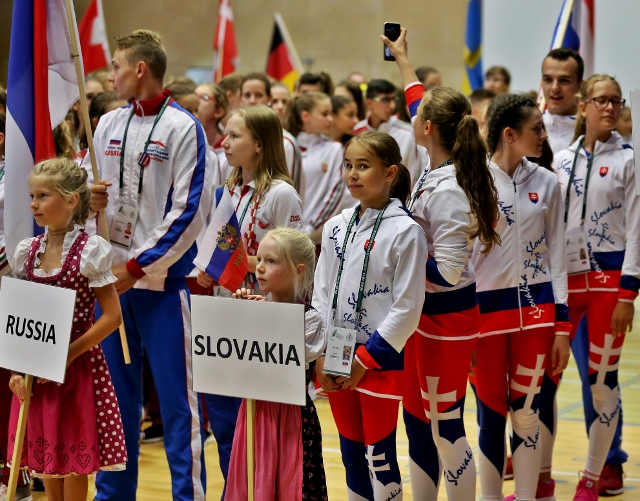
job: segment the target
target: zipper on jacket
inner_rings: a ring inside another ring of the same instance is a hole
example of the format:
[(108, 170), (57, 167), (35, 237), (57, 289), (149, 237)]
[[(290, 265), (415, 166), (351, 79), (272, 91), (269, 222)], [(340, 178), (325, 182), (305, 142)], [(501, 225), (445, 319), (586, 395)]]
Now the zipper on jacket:
[(520, 280), (521, 278), (519, 274), (520, 264), (520, 255), (519, 222), (518, 199), (515, 179), (513, 180), (514, 194), (514, 216), (515, 222), (514, 221), (516, 237), (515, 239), (516, 245), (516, 261), (515, 265), (517, 289), (518, 307), (520, 322), (520, 330), (523, 330), (523, 322), (521, 298)]

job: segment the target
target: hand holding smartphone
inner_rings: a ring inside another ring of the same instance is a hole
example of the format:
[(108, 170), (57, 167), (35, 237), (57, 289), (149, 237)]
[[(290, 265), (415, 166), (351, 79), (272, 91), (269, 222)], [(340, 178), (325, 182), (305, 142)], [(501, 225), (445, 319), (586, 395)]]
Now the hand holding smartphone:
[[(391, 41), (396, 41), (400, 35), (400, 24), (398, 23), (386, 22), (384, 25), (384, 35)], [(384, 61), (395, 61), (395, 57), (391, 53), (387, 46), (385, 44), (384, 49)]]

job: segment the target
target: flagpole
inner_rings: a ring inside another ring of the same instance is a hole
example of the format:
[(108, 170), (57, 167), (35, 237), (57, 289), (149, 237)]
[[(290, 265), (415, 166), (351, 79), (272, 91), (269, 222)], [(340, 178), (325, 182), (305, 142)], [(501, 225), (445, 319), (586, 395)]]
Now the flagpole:
[[(77, 30), (73, 8), (72, 0), (65, 0), (67, 17), (73, 52), (71, 56), (74, 62), (80, 94), (79, 98), (80, 110), (82, 118), (84, 123), (94, 180), (95, 185), (100, 183), (100, 178), (97, 166), (93, 136), (86, 98), (84, 75), (84, 70), (80, 56), (80, 52), (79, 45), (76, 34)], [(127, 365), (131, 363), (125, 328), (122, 322), (119, 327), (120, 336), (123, 352), (124, 360)], [(105, 211), (99, 211), (100, 222), (100, 226), (102, 230), (102, 235), (105, 240), (110, 241), (107, 229), (107, 221)]]
[[(23, 445), (25, 436), (27, 420), (29, 409), (33, 383), (33, 376), (29, 374), (25, 374), (24, 378), (25, 388), (25, 400), (21, 403), (15, 436), (12, 463), (7, 493), (8, 493), (7, 501), (15, 501), (18, 478), (20, 474)], [(5, 465), (5, 468), (9, 466)]]
[(254, 426), (256, 405), (256, 401), (253, 399), (246, 399), (246, 441), (247, 459), (248, 501), (254, 501), (255, 469), (255, 443)]
[(296, 71), (301, 75), (304, 73), (304, 67), (295, 47), (282, 17), (277, 11), (274, 16), (276, 22), (280, 28), (281, 32), (290, 51)]
[[(562, 7), (567, 6), (561, 13), (562, 16), (559, 23), (557, 35), (552, 42), (551, 50), (560, 48), (565, 37), (574, 3), (575, 0), (565, 0)], [(546, 101), (541, 88), (539, 92), (538, 103), (539, 108), (543, 113), (546, 108)]]

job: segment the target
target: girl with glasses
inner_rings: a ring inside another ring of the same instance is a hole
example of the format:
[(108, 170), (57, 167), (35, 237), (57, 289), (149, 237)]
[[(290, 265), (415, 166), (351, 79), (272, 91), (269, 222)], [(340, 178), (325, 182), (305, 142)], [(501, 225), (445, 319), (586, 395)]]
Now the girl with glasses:
[[(588, 458), (573, 501), (595, 501), (598, 496), (598, 483), (620, 415), (618, 376), (618, 365), (626, 332), (631, 330), (634, 314), (633, 302), (640, 288), (640, 243), (636, 230), (640, 222), (640, 201), (636, 195), (636, 189), (633, 151), (615, 130), (624, 102), (618, 81), (607, 75), (595, 74), (583, 83), (579, 97), (579, 112), (574, 143), (566, 150), (560, 152), (554, 162), (562, 189), (567, 247), (569, 302), (573, 336), (582, 317), (586, 315), (589, 343), (588, 364), (584, 364), (583, 385), (587, 380), (593, 397), (592, 412), (586, 416), (589, 439)], [(587, 262), (583, 267), (580, 258), (580, 239), (586, 241)]]

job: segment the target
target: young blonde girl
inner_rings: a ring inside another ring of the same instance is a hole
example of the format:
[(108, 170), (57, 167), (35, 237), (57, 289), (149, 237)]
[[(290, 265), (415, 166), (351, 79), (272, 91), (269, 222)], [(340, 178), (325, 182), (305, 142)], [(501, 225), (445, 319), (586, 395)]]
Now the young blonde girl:
[[(261, 401), (256, 401), (255, 433), (258, 438), (255, 453), (255, 499), (263, 501), (278, 500), (328, 500), (323, 462), (320, 423), (313, 403), (307, 394), (307, 403), (303, 407), (292, 405)], [(290, 228), (278, 228), (267, 233), (260, 243), (257, 254), (256, 274), (262, 292), (271, 294), (271, 301), (297, 304), (304, 303), (310, 299), (315, 265), (315, 246), (304, 233)], [(246, 442), (246, 401), (243, 401), (238, 418), (233, 444), (226, 496), (226, 501), (243, 501), (247, 499)], [(308, 386), (315, 364), (315, 360), (323, 353), (325, 344), (323, 319), (316, 310), (307, 305), (305, 312), (306, 382)], [(236, 299), (266, 300), (263, 296), (252, 295), (250, 290), (242, 289), (233, 294)]]
[[(29, 177), (31, 207), (36, 223), (46, 228), (43, 235), (21, 241), (10, 261), (11, 268), (18, 278), (75, 290), (77, 299), (64, 385), (38, 379), (33, 389), (22, 465), (26, 465), (38, 476), (43, 476), (48, 501), (86, 501), (89, 475), (99, 470), (124, 470), (127, 459), (120, 412), (102, 350), (98, 344), (117, 328), (121, 321), (120, 305), (113, 283), (117, 280), (111, 271), (113, 250), (110, 245), (98, 236), (89, 236), (83, 229), (89, 210), (89, 191), (86, 181), (88, 174), (71, 160), (60, 158), (38, 163)], [(22, 374), (12, 373), (10, 386), (15, 396), (12, 407), (11, 426), (15, 430), (20, 404), (25, 398), (25, 384)], [(100, 319), (93, 323), (96, 299), (102, 311)], [(9, 453), (13, 450), (13, 440), (10, 436)]]
[(291, 102), (288, 120), (288, 130), (296, 137), (302, 153), (302, 167), (304, 175), (304, 206), (303, 216), (306, 223), (305, 231), (316, 244), (320, 243), (323, 226), (329, 219), (339, 213), (344, 189), (344, 184), (341, 171), (343, 151), (342, 145), (326, 136), (333, 121), (331, 100), (329, 96), (320, 92), (308, 92), (295, 97)]
[(373, 131), (354, 137), (346, 147), (344, 165), (345, 184), (359, 204), (332, 218), (324, 227), (321, 252), (315, 276), (313, 305), (322, 315), (328, 328), (340, 327), (355, 331), (356, 344), (355, 355), (349, 377), (333, 377), (323, 372), (325, 356), (316, 363), (316, 376), (327, 393), (340, 437), (342, 458), (346, 471), (346, 481), (349, 500), (375, 500), (402, 499), (402, 485), (396, 450), (396, 432), (399, 405), (403, 392), (403, 347), (418, 325), (424, 296), (423, 274), (427, 257), (427, 245), (424, 232), (403, 207), (410, 193), (410, 174), (401, 162), (402, 158), (398, 144), (389, 134)]

